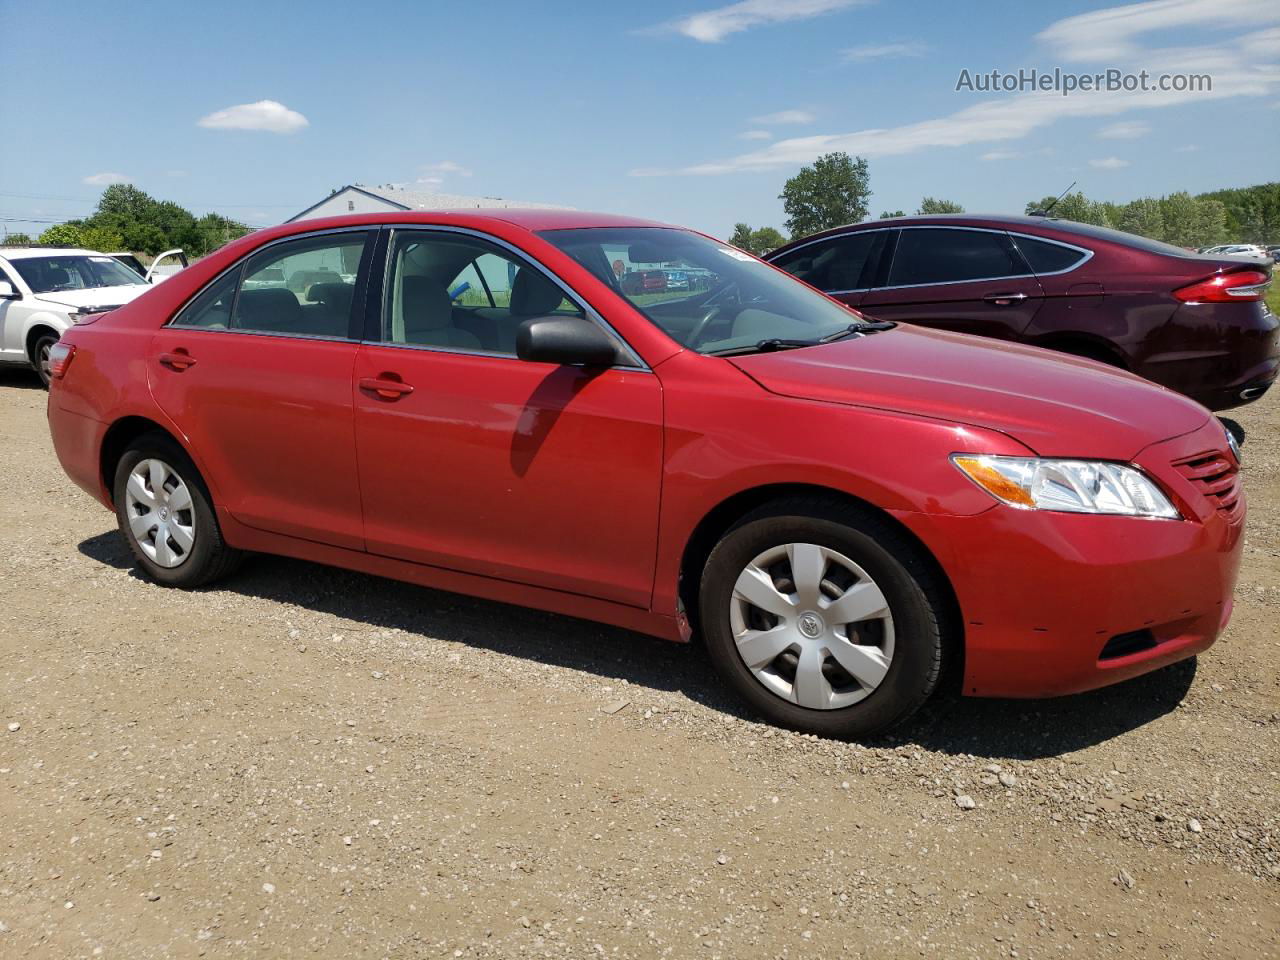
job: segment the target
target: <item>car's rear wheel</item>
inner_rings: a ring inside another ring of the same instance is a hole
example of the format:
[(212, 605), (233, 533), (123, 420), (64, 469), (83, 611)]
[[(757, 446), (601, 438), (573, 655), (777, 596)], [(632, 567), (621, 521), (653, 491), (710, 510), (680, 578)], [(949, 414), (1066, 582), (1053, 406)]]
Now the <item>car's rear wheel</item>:
[(832, 503), (801, 500), (773, 505), (751, 514), (730, 530), (713, 550), (704, 569), (699, 600), (700, 620), (709, 654), (730, 686), (770, 721), (799, 730), (834, 737), (867, 737), (885, 730), (913, 713), (936, 690), (943, 665), (945, 596), (920, 548), (885, 520), (868, 511)]
[(185, 452), (171, 438), (157, 432), (140, 437), (125, 450), (115, 470), (113, 493), (119, 527), (141, 569), (154, 581), (169, 586), (192, 587), (208, 583), (230, 572), (240, 559), (240, 552), (224, 543), (209, 493), (197, 469)]
[(43, 332), (38, 334), (32, 343), (30, 355), (32, 365), (43, 384), (47, 388), (51, 382), (50, 365), (50, 352), (53, 346), (57, 343), (59, 338), (57, 334), (50, 332)]

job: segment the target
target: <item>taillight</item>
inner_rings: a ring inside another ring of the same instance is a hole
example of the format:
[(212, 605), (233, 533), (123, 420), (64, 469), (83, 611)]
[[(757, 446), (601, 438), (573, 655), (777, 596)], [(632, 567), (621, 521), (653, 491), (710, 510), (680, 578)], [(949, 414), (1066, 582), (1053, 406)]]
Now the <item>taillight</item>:
[(74, 357), (76, 349), (74, 345), (58, 342), (51, 346), (48, 354), (49, 374), (52, 379), (63, 379)]
[(1271, 282), (1271, 275), (1261, 270), (1244, 270), (1235, 272), (1216, 275), (1173, 291), (1173, 295), (1181, 301), (1190, 303), (1205, 302), (1213, 303), (1261, 300)]

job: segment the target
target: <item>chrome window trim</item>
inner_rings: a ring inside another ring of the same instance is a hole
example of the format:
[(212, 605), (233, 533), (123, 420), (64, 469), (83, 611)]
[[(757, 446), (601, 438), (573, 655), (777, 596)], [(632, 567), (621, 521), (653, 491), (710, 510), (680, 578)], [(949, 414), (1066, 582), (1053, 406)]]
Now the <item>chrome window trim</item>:
[(1013, 239), (1023, 238), (1051, 244), (1080, 252), (1084, 255), (1077, 262), (1062, 270), (1047, 272), (960, 280), (940, 281), (917, 284), (888, 284), (876, 287), (838, 290), (823, 290), (827, 295), (837, 295), (949, 285), (960, 283), (976, 283), (1057, 276), (1075, 271), (1093, 258), (1095, 251), (1067, 242), (1017, 231), (985, 227), (953, 225), (913, 224), (901, 226), (889, 226), (850, 230), (842, 233), (807, 241), (786, 252), (790, 254), (812, 245), (837, 240), (853, 234), (926, 229), (959, 230), (1003, 234)]
[[(349, 337), (336, 337), (325, 335), (237, 329), (229, 327), (222, 328), (180, 324), (178, 320), (196, 300), (208, 290), (234, 271), (242, 271), (248, 260), (260, 253), (282, 243), (311, 238), (344, 233), (361, 232), (374, 234), (366, 243), (376, 243), (379, 224), (349, 226), (292, 234), (276, 238), (254, 249), (214, 276), (183, 302), (161, 329), (175, 327), (184, 330), (271, 337), (281, 339), (298, 339), (359, 344), (360, 340)], [(244, 280), (242, 275), (237, 281), (233, 309)]]
[[(526, 251), (502, 239), (475, 229), (450, 225), (387, 222), (380, 225), (391, 232), (387, 246), (383, 277), (383, 289), (380, 296), (383, 313), (379, 318), (381, 328), (387, 302), (387, 288), (391, 281), (393, 252), (396, 231), (454, 233), (482, 240), (509, 251), (523, 263), (530, 264), (560, 288), (565, 297), (578, 306), (585, 317), (607, 331), (634, 363), (630, 364), (615, 364), (608, 368), (623, 371), (653, 373), (651, 369), (618, 331), (569, 286)], [(520, 360), (515, 354), (424, 344), (393, 343), (385, 339), (373, 340), (364, 339), (360, 342), (381, 346), (498, 359)]]

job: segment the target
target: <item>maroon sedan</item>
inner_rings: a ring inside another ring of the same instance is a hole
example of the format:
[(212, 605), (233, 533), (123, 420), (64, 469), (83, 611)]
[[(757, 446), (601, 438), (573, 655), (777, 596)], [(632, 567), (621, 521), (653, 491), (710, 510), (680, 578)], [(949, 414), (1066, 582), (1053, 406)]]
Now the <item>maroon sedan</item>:
[(947, 215), (888, 219), (838, 228), (785, 245), (766, 259), (872, 318), (901, 321), (1037, 345), (1121, 367), (1189, 396), (1213, 410), (1225, 410), (1260, 398), (1275, 380), (1280, 362), (1279, 321), (1262, 299), (1272, 276), (1267, 261), (1203, 255), (1131, 234), (1085, 224), (1042, 217)]

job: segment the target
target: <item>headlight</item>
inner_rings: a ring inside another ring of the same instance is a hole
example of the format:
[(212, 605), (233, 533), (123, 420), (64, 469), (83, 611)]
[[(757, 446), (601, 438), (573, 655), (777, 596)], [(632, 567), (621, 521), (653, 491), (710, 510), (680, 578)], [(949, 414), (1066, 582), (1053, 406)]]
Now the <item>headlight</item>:
[(1109, 462), (1031, 458), (967, 454), (955, 454), (951, 459), (956, 466), (980, 487), (1002, 502), (1017, 508), (1065, 512), (1163, 518), (1179, 518), (1179, 513), (1160, 489), (1139, 470), (1131, 466)]

